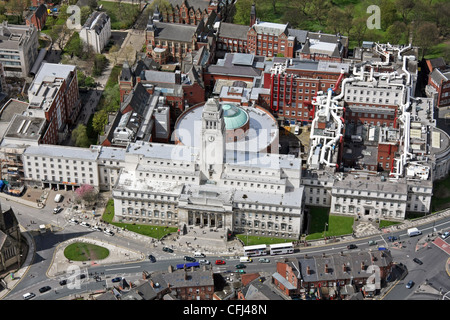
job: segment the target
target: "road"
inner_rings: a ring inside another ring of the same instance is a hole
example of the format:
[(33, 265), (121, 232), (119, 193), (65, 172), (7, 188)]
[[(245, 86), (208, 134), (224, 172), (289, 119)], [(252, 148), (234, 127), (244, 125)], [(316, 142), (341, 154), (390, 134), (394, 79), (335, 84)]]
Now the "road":
[[(102, 233), (67, 223), (68, 216), (64, 213), (57, 215), (52, 213), (55, 204), (50, 201), (44, 209), (38, 209), (19, 204), (11, 201), (7, 202), (14, 210), (20, 223), (28, 229), (37, 229), (39, 224), (52, 223), (61, 227), (59, 231), (42, 235), (36, 233), (34, 237), (36, 252), (33, 262), (24, 277), (6, 297), (6, 300), (21, 300), (24, 293), (31, 292), (36, 294), (35, 299), (54, 300), (111, 287), (111, 279), (118, 276), (124, 277), (131, 282), (141, 278), (143, 270), (150, 272), (167, 269), (169, 265), (174, 266), (179, 263), (183, 263), (184, 252), (167, 253), (162, 251), (160, 246), (154, 248), (148, 244), (144, 245), (140, 240), (121, 236), (108, 237)], [(369, 246), (368, 240), (376, 240), (378, 246), (385, 246), (390, 249), (395, 262), (404, 264), (409, 272), (403, 280), (397, 281), (381, 298), (385, 300), (395, 300), (416, 299), (423, 296), (432, 299), (437, 297), (415, 293), (418, 286), (426, 281), (440, 288), (445, 292), (450, 290), (449, 279), (444, 267), (449, 256), (445, 251), (430, 243), (430, 249), (416, 245), (422, 237), (415, 237), (409, 238), (403, 229), (393, 233), (379, 235), (363, 239), (358, 239), (353, 242), (358, 247), (352, 251), (374, 249), (376, 246)], [(149, 253), (154, 255), (158, 261), (152, 263), (146, 259), (135, 262), (127, 262), (104, 266), (91, 266), (87, 264), (79, 270), (87, 275), (85, 279), (81, 279), (76, 288), (58, 285), (61, 278), (66, 278), (66, 274), (51, 279), (47, 275), (56, 247), (63, 241), (87, 235), (102, 242), (111, 242), (119, 246), (142, 252), (147, 257)], [(347, 244), (339, 242), (318, 247), (307, 247), (289, 256), (298, 257), (306, 254), (311, 255), (320, 255), (324, 253), (337, 253), (341, 251), (348, 251)], [(227, 265), (213, 266), (214, 270), (218, 272), (235, 272), (235, 265), (239, 263), (238, 257), (232, 257), (224, 255), (212, 255), (205, 258), (212, 262), (218, 259), (225, 260)], [(266, 272), (270, 274), (276, 271), (275, 260), (282, 256), (269, 257), (271, 263), (262, 263), (254, 262), (247, 265), (246, 272)], [(450, 218), (424, 225), (419, 228), (425, 237), (435, 230), (450, 230)], [(39, 288), (47, 284), (53, 289), (43, 294), (39, 294)], [(405, 289), (405, 283), (412, 279), (417, 285), (411, 289)], [(388, 242), (388, 236), (395, 236), (400, 238), (400, 243)], [(411, 260), (416, 257), (423, 261), (423, 265), (419, 265)], [(93, 277), (97, 273), (102, 280), (97, 281)], [(64, 201), (69, 201), (67, 196)], [(450, 238), (446, 238), (447, 244)]]

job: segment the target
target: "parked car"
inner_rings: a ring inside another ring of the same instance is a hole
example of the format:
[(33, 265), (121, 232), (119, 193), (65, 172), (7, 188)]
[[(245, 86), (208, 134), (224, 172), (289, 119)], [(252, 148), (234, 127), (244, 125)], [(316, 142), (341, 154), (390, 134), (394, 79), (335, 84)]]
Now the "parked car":
[(450, 231), (446, 231), (445, 233), (441, 235), (442, 239), (445, 239), (450, 236)]
[(81, 226), (89, 228), (90, 226), (90, 224), (84, 221), (80, 223), (80, 227)]
[(79, 221), (73, 218), (72, 217), (69, 221), (69, 223), (74, 224), (78, 224), (79, 222)]
[(56, 214), (61, 213), (59, 212), (63, 211), (63, 208), (59, 206), (58, 205), (55, 209), (54, 207), (53, 213)]
[(44, 293), (52, 289), (51, 288), (50, 286), (43, 286), (45, 287), (41, 287), (39, 290), (40, 293)]
[(104, 232), (103, 230), (104, 234), (111, 236), (115, 235), (114, 234), (112, 231), (108, 230), (104, 230)]
[(414, 286), (414, 281), (410, 280), (406, 285), (407, 290), (408, 289), (412, 288), (413, 284)]
[(235, 268), (240, 269), (246, 268), (246, 265), (244, 264), (237, 264), (235, 267)]
[(376, 243), (378, 242), (374, 240), (370, 240), (368, 243), (369, 246), (374, 245), (378, 244)]
[(114, 283), (119, 282), (122, 280), (122, 277), (116, 277), (110, 280)]
[(150, 255), (148, 256), (149, 260), (153, 263), (156, 262), (156, 258), (152, 255)]
[(195, 258), (187, 256), (184, 256), (184, 260), (187, 261), (191, 262), (195, 262), (197, 260)]
[(96, 226), (93, 226), (91, 229), (91, 230), (96, 231), (101, 231), (99, 232), (103, 231), (100, 227)]
[(413, 261), (420, 265), (424, 264), (423, 263), (420, 259), (416, 258), (414, 258)]
[(65, 279), (63, 279), (59, 281), (59, 284), (62, 286), (67, 284), (67, 280)]
[(167, 247), (163, 247), (163, 249), (162, 250), (169, 253), (173, 253), (174, 252), (171, 248)]
[(399, 239), (395, 236), (389, 236), (388, 239), (388, 241), (393, 242)]
[(349, 249), (354, 249), (358, 247), (354, 244), (350, 244), (347, 246), (347, 249), (351, 250)]
[(210, 264), (210, 261), (205, 259), (201, 259), (203, 260), (199, 260), (200, 265), (201, 264), (208, 265)]
[(258, 262), (263, 263), (270, 263), (270, 259), (266, 258), (260, 258), (258, 261)]
[(215, 263), (217, 265), (224, 265), (225, 263), (225, 261), (221, 260), (216, 260)]
[(241, 269), (238, 269), (234, 272), (241, 274), (245, 274), (246, 273), (245, 270)]

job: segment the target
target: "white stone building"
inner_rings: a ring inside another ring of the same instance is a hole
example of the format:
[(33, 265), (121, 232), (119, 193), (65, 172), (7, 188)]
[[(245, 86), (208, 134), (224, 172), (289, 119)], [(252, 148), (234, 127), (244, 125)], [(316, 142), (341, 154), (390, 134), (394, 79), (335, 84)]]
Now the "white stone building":
[(107, 45), (111, 35), (111, 21), (109, 16), (104, 12), (94, 11), (89, 17), (86, 22), (83, 26), (79, 33), (81, 39), (84, 43), (92, 48), (95, 53), (101, 53), (105, 46)]

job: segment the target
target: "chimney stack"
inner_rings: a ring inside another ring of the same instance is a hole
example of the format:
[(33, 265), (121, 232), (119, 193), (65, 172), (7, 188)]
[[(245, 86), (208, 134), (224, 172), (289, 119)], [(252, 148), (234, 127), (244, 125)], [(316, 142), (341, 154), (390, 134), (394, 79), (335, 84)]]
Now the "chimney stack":
[(361, 263), (361, 270), (364, 271), (365, 269), (365, 265), (363, 261)]
[(310, 275), (311, 273), (311, 271), (310, 266), (307, 266), (306, 271), (307, 275)]
[(328, 273), (328, 266), (329, 265), (325, 264), (324, 272), (327, 273)]
[(345, 263), (343, 265), (343, 272), (345, 273), (347, 270)]

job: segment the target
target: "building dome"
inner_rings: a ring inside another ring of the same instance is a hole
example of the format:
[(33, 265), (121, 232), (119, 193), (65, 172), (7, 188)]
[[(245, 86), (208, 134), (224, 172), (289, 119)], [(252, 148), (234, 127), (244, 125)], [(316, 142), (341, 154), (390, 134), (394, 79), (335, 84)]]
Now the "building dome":
[(248, 114), (244, 110), (237, 106), (228, 104), (226, 104), (222, 106), (225, 124), (227, 130), (233, 130), (238, 129), (242, 127), (248, 122), (249, 118)]

